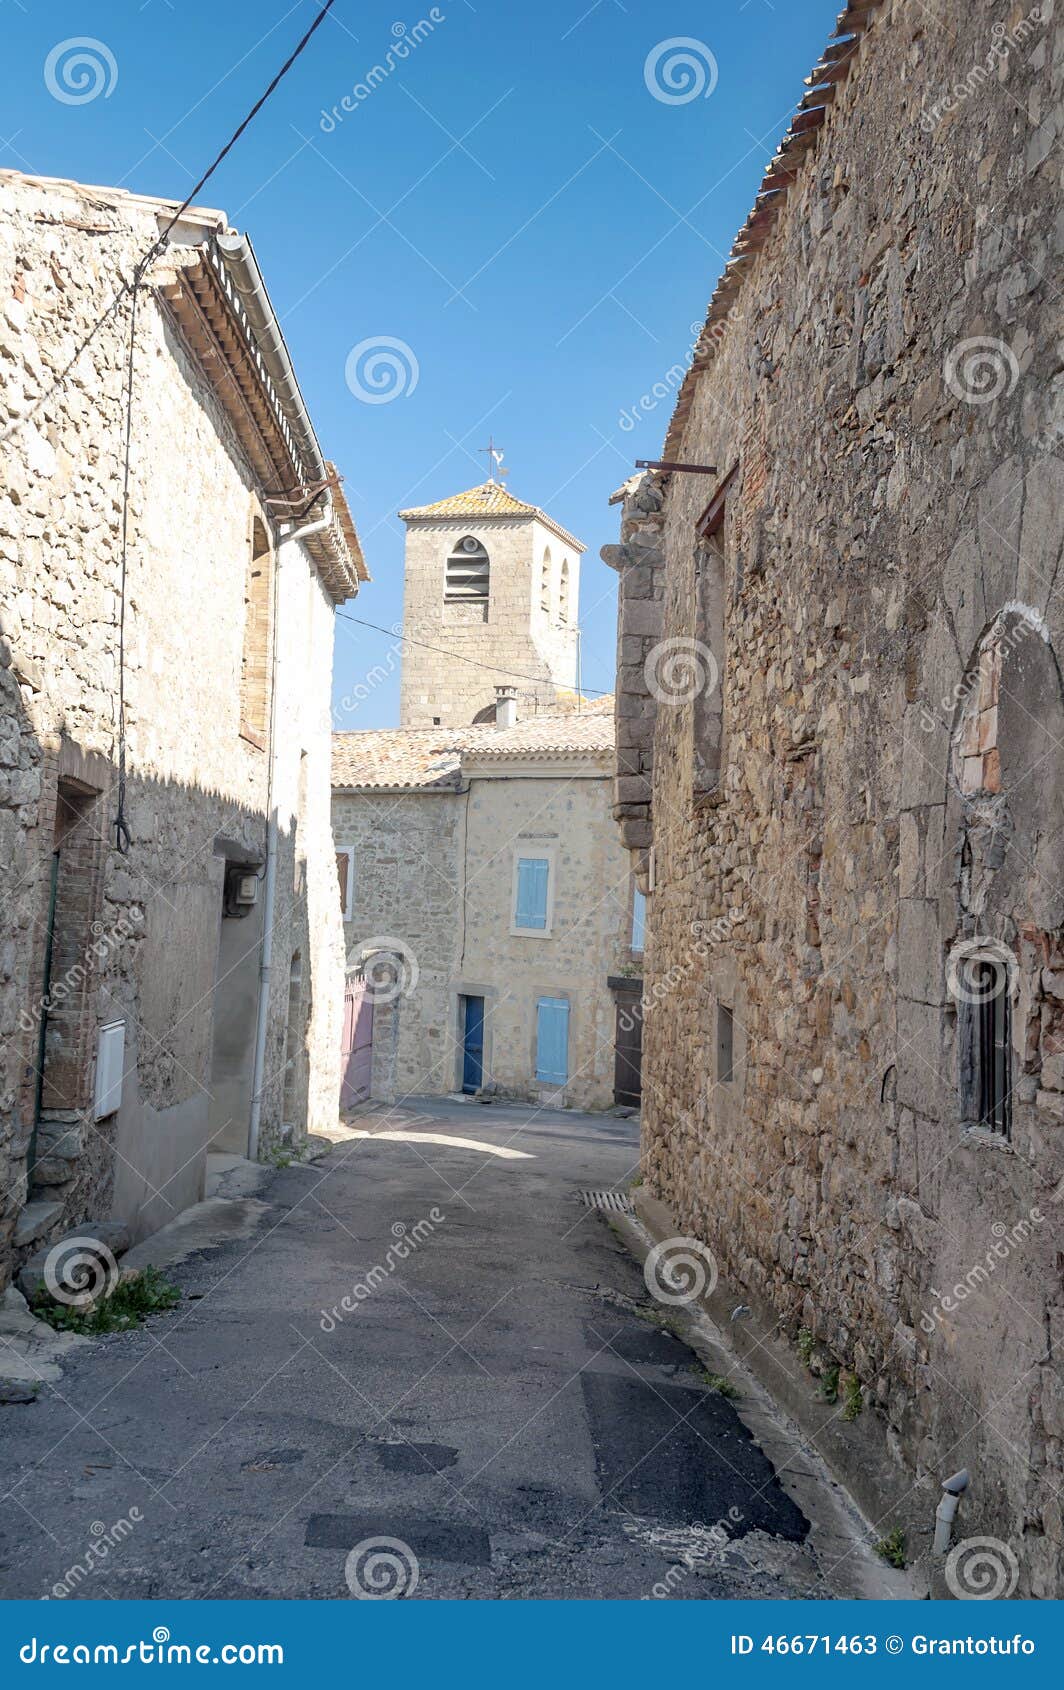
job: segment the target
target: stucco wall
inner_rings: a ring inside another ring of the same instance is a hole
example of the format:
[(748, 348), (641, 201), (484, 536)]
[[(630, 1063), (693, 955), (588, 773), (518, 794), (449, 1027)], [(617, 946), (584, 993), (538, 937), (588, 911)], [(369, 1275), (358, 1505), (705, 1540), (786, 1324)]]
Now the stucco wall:
[[(710, 367), (701, 378), (676, 458), (738, 469), (723, 530), (722, 779), (702, 804), (693, 802), (693, 697), (655, 704), (651, 817), (633, 785), (619, 814), (633, 848), (654, 844), (657, 889), (650, 900), (647, 981), (668, 986), (644, 1033), (644, 1175), (685, 1229), (708, 1241), (730, 1286), (796, 1340), (804, 1327), (826, 1360), (853, 1374), (896, 1472), (888, 1494), (930, 1516), (941, 1479), (964, 1465), (974, 1474), (963, 1530), (1002, 1536), (1019, 1560), (1019, 1594), (1061, 1594), (1064, 1313), (1058, 1267), (1064, 1109), (1061, 1068), (1061, 749), (1043, 736), (1062, 714), (1064, 467), (1060, 458), (1059, 297), (1064, 240), (1052, 139), (1063, 124), (1064, 32), (1048, 4), (966, 99), (950, 93), (1026, 13), (980, 0), (933, 29), (914, 7), (884, 8), (770, 239), (752, 264)], [(628, 620), (634, 675), (618, 699), (620, 718), (649, 719), (644, 660), (659, 638), (707, 638), (696, 620), (696, 525), (713, 484), (677, 475), (666, 483), (661, 554), (651, 500), (627, 509), (622, 574), (646, 609)], [(953, 945), (986, 934), (1014, 957), (1012, 1142), (964, 1131), (956, 1004), (946, 980)], [(1013, 601), (1031, 608), (1028, 630), (1003, 659), (997, 786), (974, 799), (958, 787), (957, 737), (985, 634)], [(722, 1084), (716, 1071), (715, 1018), (721, 1002), (736, 1015), (736, 1079)], [(981, 388), (964, 343), (989, 336)], [(651, 760), (632, 742), (628, 775), (645, 780)], [(962, 1284), (997, 1249), (992, 1275)]]
[[(84, 1019), (90, 1053), (99, 1024), (126, 1020), (126, 1070), (121, 1109), (99, 1125), (81, 1117), (67, 1143), (73, 1172), (51, 1193), (63, 1206), (55, 1227), (119, 1211), (142, 1234), (201, 1195), (224, 854), (262, 864), (265, 843), (266, 755), (239, 736), (239, 683), (250, 523), (260, 510), (244, 456), (150, 287), (141, 294), (138, 319), (125, 640), (129, 855), (114, 851), (122, 386), (129, 306), (120, 307), (52, 395), (7, 440), (0, 498), (0, 688), (0, 860), (4, 869), (7, 932), (0, 978), (0, 1257), (3, 1263), (24, 1200), (56, 783), (60, 773), (88, 774), (100, 791), (90, 818), (98, 855), (93, 953), (85, 958)], [(278, 623), (283, 633), (278, 705), (281, 751), (275, 795), (280, 817), (278, 967), (273, 991), (264, 1141), (278, 1133), (290, 939), (300, 934), (313, 978), (311, 1118), (326, 1119), (335, 1110), (340, 942), (328, 808), (328, 706), (332, 645), (330, 605), (300, 547), (281, 570)], [(0, 366), (5, 422), (48, 387), (159, 226), (148, 206), (5, 177), (0, 183)]]

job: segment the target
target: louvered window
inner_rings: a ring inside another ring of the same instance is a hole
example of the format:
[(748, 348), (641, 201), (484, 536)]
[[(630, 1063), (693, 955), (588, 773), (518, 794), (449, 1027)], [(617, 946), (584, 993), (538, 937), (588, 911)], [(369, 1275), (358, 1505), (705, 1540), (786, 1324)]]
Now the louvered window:
[(445, 602), (484, 602), (488, 599), (490, 567), (488, 555), (482, 544), (471, 535), (460, 540), (446, 561)]

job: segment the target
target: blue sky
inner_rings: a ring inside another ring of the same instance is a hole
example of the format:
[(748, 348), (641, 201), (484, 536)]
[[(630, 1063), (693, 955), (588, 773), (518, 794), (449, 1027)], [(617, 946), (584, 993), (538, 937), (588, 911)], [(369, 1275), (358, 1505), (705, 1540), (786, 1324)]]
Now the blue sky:
[[(609, 690), (614, 660), (615, 580), (597, 554), (617, 533), (608, 497), (640, 457), (658, 456), (670, 406), (667, 400), (626, 428), (621, 419), (684, 359), (732, 240), (837, 13), (837, 0), (725, 0), (699, 5), (658, 0), (475, 0), (339, 0), (309, 49), (202, 195), (251, 235), (323, 446), (339, 465), (374, 579), (349, 611), (389, 627), (401, 616), (403, 532), (395, 512), (483, 481), (489, 432), (504, 449), (511, 491), (549, 511), (587, 543), (581, 599), (585, 685)], [(317, 0), (0, 0), (6, 71), (0, 165), (182, 198), (313, 18)], [(53, 97), (43, 74), (50, 51), (75, 36), (104, 43), (107, 93), (75, 105)], [(392, 642), (346, 622), (337, 622), (336, 699), (350, 697)], [(371, 404), (357, 394), (371, 374), (352, 348), (397, 340), (393, 397)], [(377, 728), (397, 721), (398, 677), (393, 674), (336, 725)], [(679, 39), (694, 41), (687, 80), (667, 80)], [(351, 97), (375, 64), (389, 69), (365, 97)], [(406, 57), (386, 56), (405, 35)]]

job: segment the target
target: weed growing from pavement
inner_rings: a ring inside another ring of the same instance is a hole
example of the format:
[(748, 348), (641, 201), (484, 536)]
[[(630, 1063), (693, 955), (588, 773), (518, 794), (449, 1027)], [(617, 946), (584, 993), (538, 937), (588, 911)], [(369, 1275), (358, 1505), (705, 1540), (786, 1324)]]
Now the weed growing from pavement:
[(820, 1395), (824, 1401), (834, 1405), (838, 1400), (840, 1368), (836, 1365), (832, 1365), (824, 1370), (821, 1381)]
[(180, 1299), (181, 1291), (152, 1266), (120, 1282), (110, 1296), (88, 1307), (82, 1308), (55, 1302), (46, 1290), (39, 1292), (33, 1303), (33, 1313), (56, 1330), (88, 1335), (95, 1335), (132, 1329), (141, 1325), (149, 1315), (172, 1309)]
[(895, 1528), (875, 1545), (875, 1553), (891, 1566), (902, 1571), (906, 1565), (906, 1538), (902, 1528)]
[(700, 1381), (710, 1389), (723, 1397), (731, 1399), (737, 1397), (739, 1393), (735, 1385), (726, 1377), (703, 1368), (698, 1370), (696, 1375)]
[(807, 1328), (802, 1328), (799, 1332), (797, 1340), (797, 1347), (799, 1355), (806, 1368), (810, 1369), (815, 1340), (812, 1331)]

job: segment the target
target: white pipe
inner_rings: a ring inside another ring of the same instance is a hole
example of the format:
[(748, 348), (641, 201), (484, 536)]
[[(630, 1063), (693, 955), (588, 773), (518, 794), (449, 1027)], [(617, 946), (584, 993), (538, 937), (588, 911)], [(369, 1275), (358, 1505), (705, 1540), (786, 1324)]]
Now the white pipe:
[(274, 574), (273, 609), (273, 647), (268, 759), (268, 811), (265, 872), (263, 886), (263, 935), (260, 956), (259, 985), (252, 1079), (252, 1098), (249, 1124), (248, 1159), (257, 1161), (260, 1145), (266, 1045), (268, 1036), (278, 844), (277, 807), (273, 799), (276, 786), (277, 762), (276, 721), (277, 717), (280, 581), (281, 568), (286, 546), (328, 528), (333, 520), (332, 490), (327, 488), (322, 516), (281, 537)]
[(936, 1520), (933, 1543), (933, 1554), (937, 1557), (945, 1556), (949, 1550), (952, 1527), (961, 1496), (966, 1492), (970, 1482), (968, 1470), (962, 1469), (943, 1482), (943, 1494), (936, 1511)]

